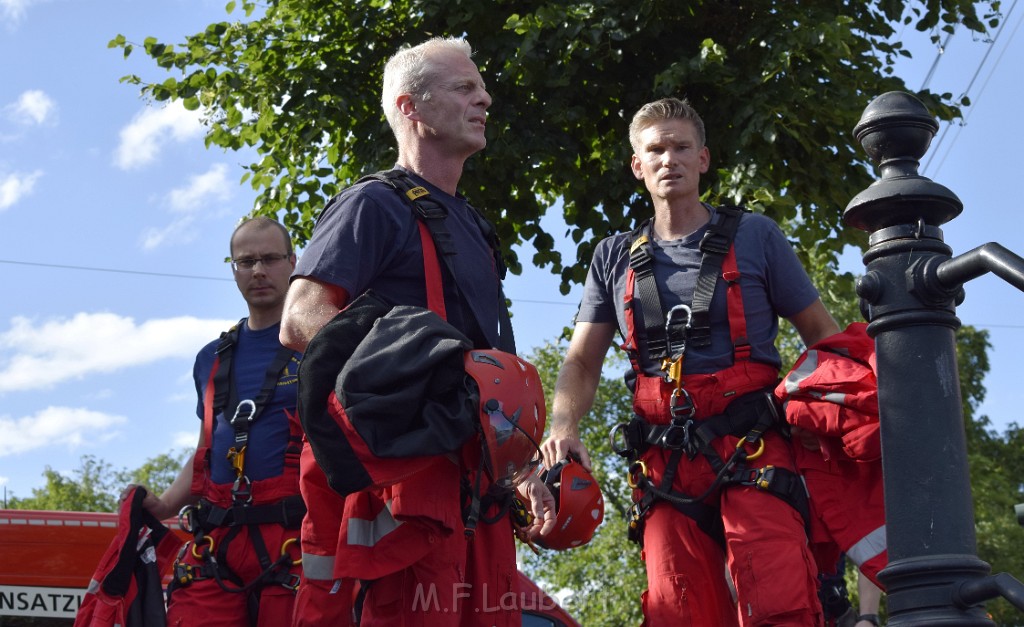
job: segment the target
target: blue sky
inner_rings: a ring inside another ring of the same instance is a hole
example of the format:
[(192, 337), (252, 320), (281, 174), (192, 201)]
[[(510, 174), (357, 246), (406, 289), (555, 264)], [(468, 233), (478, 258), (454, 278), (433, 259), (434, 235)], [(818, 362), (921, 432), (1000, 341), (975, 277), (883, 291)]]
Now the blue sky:
[[(129, 72), (161, 81), (154, 64), (139, 54), (124, 61), (121, 51), (106, 46), (119, 32), (138, 44), (149, 35), (174, 43), (224, 17), (225, 0), (91, 0), (0, 0), (0, 255), (0, 280), (6, 296), (0, 300), (0, 486), (23, 497), (41, 485), (45, 466), (62, 472), (76, 468), (82, 455), (93, 455), (118, 467), (135, 467), (159, 453), (193, 446), (198, 432), (191, 369), (196, 351), (245, 312), (224, 260), (232, 225), (251, 208), (254, 192), (238, 183), (247, 156), (205, 149), (198, 117), (176, 106), (155, 108), (139, 98), (137, 88), (118, 83)], [(929, 83), (934, 90), (969, 94), (975, 102), (964, 126), (953, 127), (932, 145), (936, 153), (924, 173), (958, 193), (966, 211), (943, 230), (956, 255), (992, 240), (1024, 255), (1020, 200), (1013, 192), (1019, 177), (1020, 108), (1024, 87), (1011, 75), (1024, 60), (1020, 13), (1012, 13), (994, 45), (960, 32), (951, 40)], [(985, 412), (1000, 426), (1016, 419), (1024, 398), (1014, 352), (1024, 347), (1023, 295), (996, 278), (988, 275), (969, 283), (960, 318), (990, 331), (994, 346)], [(556, 337), (574, 312), (580, 289), (563, 298), (554, 279), (540, 271), (529, 270), (506, 283), (521, 351)], [(900, 72), (916, 88), (927, 76), (938, 51), (916, 36), (911, 45), (917, 58)], [(849, 255), (851, 269), (860, 269), (858, 255)]]

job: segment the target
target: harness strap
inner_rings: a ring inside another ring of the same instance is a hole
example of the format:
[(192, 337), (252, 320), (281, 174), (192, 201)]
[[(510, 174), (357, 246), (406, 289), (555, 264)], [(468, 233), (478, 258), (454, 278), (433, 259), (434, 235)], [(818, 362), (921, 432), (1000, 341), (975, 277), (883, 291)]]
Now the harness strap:
[(698, 449), (705, 457), (716, 474), (724, 466), (724, 462), (711, 445), (717, 439), (725, 435), (732, 435), (750, 440), (754, 438), (759, 439), (768, 430), (781, 423), (782, 417), (770, 391), (766, 390), (744, 395), (731, 403), (724, 413), (701, 422), (694, 430), (692, 437)]
[(633, 232), (629, 253), (629, 266), (633, 273), (634, 294), (638, 297), (643, 317), (647, 351), (650, 359), (658, 361), (668, 356), (668, 340), (664, 325), (665, 315), (654, 276), (654, 259), (651, 243), (653, 219), (647, 219)]
[(744, 485), (751, 485), (781, 499), (796, 510), (804, 522), (805, 530), (809, 535), (811, 518), (808, 492), (801, 476), (789, 469), (771, 466), (766, 467), (748, 472), (754, 475), (745, 479), (734, 479), (733, 483)]
[[(711, 341), (710, 307), (716, 284), (721, 273), (726, 255), (731, 252), (733, 257), (733, 270), (738, 285), (738, 272), (735, 267), (735, 256), (733, 243), (744, 209), (732, 206), (722, 206), (717, 209), (716, 214), (717, 220), (709, 224), (699, 246), (703, 254), (691, 304), (691, 327), (688, 340), (693, 346), (708, 346)], [(743, 317), (742, 308), (738, 316)]]
[(627, 531), (629, 540), (643, 546), (644, 517), (657, 500), (665, 500), (676, 510), (694, 521), (698, 528), (718, 543), (723, 549), (725, 548), (724, 527), (719, 508), (705, 502), (689, 499), (685, 500), (676, 500), (660, 499), (657, 495), (655, 490), (643, 489), (640, 498), (634, 502), (629, 511), (629, 517)]
[[(240, 326), (246, 323), (246, 317), (242, 319), (223, 334), (215, 350), (215, 361), (204, 404), (204, 441), (211, 445), (215, 418), (219, 413), (234, 414), (234, 409), (226, 413), (226, 409), (239, 407), (239, 400), (233, 378), (233, 365), (234, 349), (237, 345)], [(235, 450), (240, 456), (240, 464), (237, 468), (241, 478), (244, 473), (245, 456), (243, 450), (247, 444), (249, 427), (262, 413), (273, 397), (282, 370), (287, 366), (293, 355), (292, 350), (282, 346), (278, 350), (268, 366), (251, 414), (240, 415), (238, 420), (232, 420), (231, 425), (235, 433)]]
[[(613, 450), (633, 463), (652, 445), (672, 450), (659, 486), (655, 487), (643, 474), (636, 483), (641, 495), (631, 509), (630, 539), (637, 540), (643, 517), (655, 501), (666, 500), (682, 513), (693, 519), (702, 530), (718, 542), (721, 536), (719, 510), (703, 501), (716, 491), (731, 485), (744, 485), (768, 492), (792, 506), (800, 515), (809, 530), (810, 512), (808, 496), (801, 477), (789, 469), (773, 466), (751, 469), (746, 464), (746, 453), (740, 448), (725, 462), (711, 444), (717, 439), (727, 435), (758, 441), (767, 430), (779, 424), (781, 416), (770, 392), (762, 390), (745, 394), (731, 402), (723, 413), (704, 419), (653, 426), (638, 416), (612, 433), (622, 436), (625, 445), (620, 448), (613, 444)], [(683, 453), (692, 459), (699, 453), (705, 458), (716, 474), (716, 479), (704, 494), (693, 496), (671, 490)]]
[(244, 324), (245, 317), (220, 336), (220, 341), (215, 350), (215, 355), (218, 361), (218, 367), (212, 377), (212, 387), (214, 391), (213, 402), (206, 407), (213, 410), (214, 416), (226, 407), (230, 406), (231, 399), (235, 401), (233, 406), (237, 406), (237, 398), (232, 399), (233, 395), (231, 376), (232, 372), (233, 349), (237, 344), (239, 332), (239, 325)]
[[(686, 342), (696, 346), (707, 346), (711, 342), (710, 319), (710, 308), (719, 276), (728, 282), (728, 305), (731, 334), (738, 351), (735, 359), (748, 359), (750, 351), (746, 336), (746, 324), (739, 284), (739, 273), (733, 244), (744, 208), (723, 205), (716, 210), (716, 217), (708, 226), (699, 246), (703, 254), (690, 305), (691, 313), (686, 322), (690, 328), (686, 330)], [(654, 256), (651, 242), (652, 238), (653, 220), (648, 218), (632, 232), (626, 286), (626, 307), (635, 307), (638, 299), (643, 316), (647, 355), (654, 362), (675, 356), (668, 353), (673, 339), (667, 336), (665, 325), (666, 315), (654, 277)], [(625, 348), (629, 351), (637, 351), (639, 344), (635, 337), (626, 337)], [(631, 308), (627, 313), (627, 334), (636, 336)], [(635, 363), (633, 367), (639, 371), (639, 364)]]
[[(688, 499), (671, 499), (669, 501), (675, 509), (693, 520), (698, 527), (718, 543), (723, 550), (725, 549), (724, 526), (721, 516), (720, 508), (706, 503), (702, 500)], [(673, 493), (671, 487), (677, 473), (683, 450), (677, 449), (671, 453), (662, 481), (660, 488), (662, 492), (677, 494), (683, 497), (688, 496), (683, 493)], [(646, 490), (648, 494), (654, 495), (654, 491)]]
[[(459, 289), (452, 257), (456, 254), (453, 238), (445, 223), (448, 213), (446, 207), (432, 197), (427, 189), (416, 184), (407, 173), (399, 169), (386, 170), (364, 176), (356, 183), (372, 179), (380, 181), (395, 189), (412, 208), (417, 217), (426, 228), (433, 240), (436, 255), (442, 259), (453, 281), (456, 291)], [(501, 282), (507, 274), (507, 268), (501, 256), (500, 247), (494, 226), (474, 207), (467, 203), (471, 215), (492, 252), (492, 263), (498, 279), (498, 291), (499, 337), (496, 348), (514, 354), (516, 350), (513, 330)], [(428, 278), (428, 304), (430, 299), (429, 275)], [(427, 247), (424, 251), (426, 273)], [(473, 315), (472, 319), (479, 327), (479, 323)]]
[(299, 528), (306, 511), (306, 507), (301, 495), (292, 495), (272, 504), (252, 506), (234, 506), (226, 508), (220, 507), (205, 499), (201, 499), (195, 509), (196, 521), (204, 530), (209, 531), (217, 527), (270, 524), (275, 523), (290, 529)]
[(742, 361), (749, 361), (752, 350), (748, 338), (745, 312), (739, 279), (740, 275), (736, 259), (735, 246), (730, 246), (729, 251), (723, 260), (722, 277), (727, 286), (727, 308), (730, 332), (733, 345), (734, 363)]
[(703, 419), (692, 419), (683, 423), (675, 422), (667, 424), (653, 425), (639, 417), (634, 417), (622, 432), (627, 448), (619, 450), (620, 454), (629, 453), (639, 456), (650, 446), (654, 445), (673, 450), (695, 451), (694, 447), (709, 446), (716, 439), (725, 435), (745, 437), (752, 431), (762, 433), (782, 420), (779, 410), (769, 392), (764, 390), (747, 393), (737, 398), (728, 405), (723, 413)]
[(420, 220), (418, 224), (423, 252), (423, 262), (425, 279), (427, 287), (427, 307), (447, 322), (447, 314), (444, 299), (441, 270), (434, 242), (429, 229), (424, 221)]

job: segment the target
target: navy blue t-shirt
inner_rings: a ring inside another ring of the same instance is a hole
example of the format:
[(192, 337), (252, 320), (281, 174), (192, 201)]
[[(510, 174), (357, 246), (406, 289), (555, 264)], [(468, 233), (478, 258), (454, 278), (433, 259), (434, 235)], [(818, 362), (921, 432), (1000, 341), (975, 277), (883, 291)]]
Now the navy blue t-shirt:
[[(285, 450), (288, 445), (289, 419), (295, 419), (297, 392), (297, 376), (301, 353), (294, 353), (287, 365), (280, 373), (275, 390), (267, 405), (250, 427), (246, 452), (245, 471), (249, 479), (254, 481), (282, 475)], [(244, 320), (239, 325), (238, 340), (232, 356), (232, 373), (238, 401), (257, 399), (265, 381), (268, 369), (281, 347), (279, 340), (280, 324), (253, 332)], [(235, 482), (236, 474), (227, 457), (228, 450), (234, 445), (234, 431), (229, 422), (236, 408), (226, 408), (227, 415), (217, 414), (211, 445), (210, 469), (213, 482), (222, 484)], [(201, 421), (204, 416), (204, 399), (219, 339), (206, 345), (197, 355), (193, 374), (198, 396), (197, 413)]]
[[(307, 277), (345, 289), (351, 300), (370, 289), (393, 305), (427, 306), (423, 253), (418, 223), (411, 207), (389, 186), (376, 180), (351, 186), (332, 199), (319, 217), (310, 240), (298, 262), (292, 277)], [(451, 233), (456, 252), (454, 258), (455, 284), (446, 278), (443, 282), (448, 322), (472, 339), (475, 345), (497, 346), (499, 283), (491, 249), (482, 234), (472, 209), (464, 198), (447, 194), (413, 173), (406, 171), (415, 183), (424, 187), (447, 208), (446, 228)], [(448, 275), (448, 267), (439, 259), (444, 276)], [(482, 327), (483, 338), (474, 330)]]

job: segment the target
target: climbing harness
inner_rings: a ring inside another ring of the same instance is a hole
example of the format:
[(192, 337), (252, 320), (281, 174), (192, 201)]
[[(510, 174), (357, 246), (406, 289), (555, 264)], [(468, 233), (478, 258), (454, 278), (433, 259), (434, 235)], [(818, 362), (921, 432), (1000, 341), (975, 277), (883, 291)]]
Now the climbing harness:
[[(642, 543), (643, 521), (653, 504), (662, 499), (695, 521), (700, 528), (724, 546), (721, 513), (707, 501), (720, 490), (731, 485), (749, 486), (785, 500), (809, 522), (809, 508), (806, 492), (798, 475), (790, 470), (771, 465), (754, 469), (748, 465), (763, 455), (765, 449), (764, 432), (784, 424), (771, 391), (774, 380), (760, 389), (737, 395), (720, 414), (699, 418), (693, 391), (708, 377), (714, 376), (722, 387), (728, 390), (730, 377), (742, 383), (751, 381), (743, 368), (750, 359), (751, 350), (747, 334), (734, 241), (744, 209), (721, 206), (701, 241), (702, 258), (690, 306), (678, 304), (664, 313), (654, 276), (654, 255), (651, 247), (652, 223), (648, 220), (632, 233), (626, 284), (626, 336), (624, 344), (636, 376), (636, 406), (639, 413), (631, 421), (614, 426), (608, 436), (613, 450), (628, 461), (627, 482), (636, 492), (629, 516), (629, 538)], [(728, 319), (733, 346), (734, 366), (712, 375), (683, 376), (687, 347), (710, 345), (710, 304), (720, 276), (726, 283)], [(671, 489), (683, 454), (691, 461), (701, 454), (715, 473), (714, 481), (699, 495), (690, 496)], [(663, 476), (657, 486), (650, 479), (642, 455), (653, 445), (671, 451)], [(734, 451), (724, 460), (712, 446), (717, 439), (727, 435), (740, 438)], [(667, 408), (668, 424), (651, 424), (643, 415), (649, 407)], [(633, 312), (638, 303), (642, 315), (645, 341), (641, 346)], [(645, 361), (659, 365), (661, 384), (643, 369)]]

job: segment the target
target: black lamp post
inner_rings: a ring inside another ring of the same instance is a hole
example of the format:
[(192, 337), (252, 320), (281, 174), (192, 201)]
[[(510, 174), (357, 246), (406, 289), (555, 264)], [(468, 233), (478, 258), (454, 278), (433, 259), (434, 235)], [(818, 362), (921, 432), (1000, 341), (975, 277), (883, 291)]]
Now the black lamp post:
[(879, 165), (880, 179), (852, 199), (843, 215), (847, 224), (871, 233), (865, 258), (866, 272), (856, 287), (876, 346), (889, 565), (879, 574), (888, 594), (889, 625), (993, 625), (980, 603), (1000, 595), (1024, 610), (1024, 586), (1008, 575), (988, 576), (990, 565), (978, 559), (954, 335), (960, 324), (955, 307), (963, 300), (963, 282), (992, 271), (1024, 291), (1024, 260), (996, 244), (988, 244), (953, 259), (939, 227), (959, 215), (963, 205), (951, 190), (918, 174), (918, 165), (939, 127), (920, 101), (909, 94), (891, 91), (876, 98), (866, 108), (854, 132), (870, 157)]

